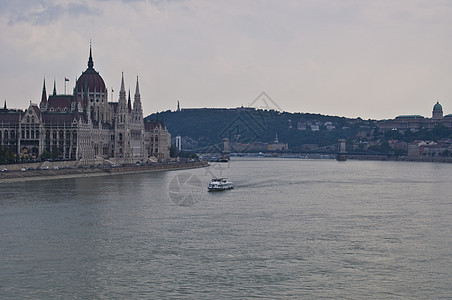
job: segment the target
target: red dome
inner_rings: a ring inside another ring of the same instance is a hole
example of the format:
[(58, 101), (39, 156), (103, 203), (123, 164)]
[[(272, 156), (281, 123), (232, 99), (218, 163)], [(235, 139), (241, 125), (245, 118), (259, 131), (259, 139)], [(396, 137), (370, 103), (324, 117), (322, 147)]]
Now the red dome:
[(106, 91), (106, 87), (104, 81), (97, 71), (94, 70), (91, 49), (90, 47), (90, 54), (88, 62), (88, 68), (82, 74), (78, 79), (76, 84), (77, 88), (77, 92), (85, 92), (83, 91), (92, 92), (100, 92), (104, 93), (108, 91)]

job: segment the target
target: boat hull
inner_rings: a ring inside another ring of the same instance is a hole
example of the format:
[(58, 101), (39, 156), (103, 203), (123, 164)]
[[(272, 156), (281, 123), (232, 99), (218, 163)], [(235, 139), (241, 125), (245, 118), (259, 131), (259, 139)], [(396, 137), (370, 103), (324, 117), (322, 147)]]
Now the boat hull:
[(208, 187), (208, 191), (210, 192), (221, 191), (232, 189), (233, 189), (233, 186), (230, 186), (226, 187)]

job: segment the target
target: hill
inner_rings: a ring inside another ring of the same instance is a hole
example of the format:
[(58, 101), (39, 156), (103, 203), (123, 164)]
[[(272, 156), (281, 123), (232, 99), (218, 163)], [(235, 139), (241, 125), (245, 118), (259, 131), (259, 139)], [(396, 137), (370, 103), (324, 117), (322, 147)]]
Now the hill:
[(281, 143), (287, 143), (290, 150), (300, 150), (303, 145), (310, 144), (315, 144), (321, 147), (338, 143), (338, 139), (354, 140), (357, 136), (366, 139), (371, 137), (378, 123), (373, 120), (351, 119), (343, 117), (322, 115), (318, 114), (280, 112), (273, 110), (267, 110), (241, 107), (232, 109), (204, 108), (198, 109), (183, 109), (179, 111), (167, 111), (149, 115), (146, 119), (163, 121), (173, 138), (178, 135), (182, 137), (185, 149), (197, 150), (207, 148), (212, 145), (219, 144), (224, 137), (229, 138), (230, 142), (245, 143), (259, 142), (264, 143), (272, 143), (277, 136)]

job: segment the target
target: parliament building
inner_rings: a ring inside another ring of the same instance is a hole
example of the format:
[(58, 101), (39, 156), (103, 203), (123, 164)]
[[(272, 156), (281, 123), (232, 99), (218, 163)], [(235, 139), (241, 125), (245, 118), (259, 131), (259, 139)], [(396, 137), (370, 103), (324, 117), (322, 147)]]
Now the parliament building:
[(58, 159), (76, 160), (79, 165), (96, 165), (107, 162), (113, 164), (145, 163), (149, 161), (164, 161), (168, 159), (171, 145), (171, 137), (163, 123), (157, 120), (144, 120), (138, 78), (137, 76), (133, 105), (129, 91), (128, 96), (124, 86), (124, 75), (122, 75), (118, 101), (114, 102), (108, 99), (108, 91), (104, 81), (98, 72), (94, 68), (91, 46), (90, 48), (88, 67), (77, 80), (72, 94), (57, 94), (54, 82), (53, 93), (47, 96), (45, 80), (39, 105), (31, 102), (27, 109), (8, 109), (5, 101), (4, 107), (0, 109), (0, 148), (12, 150), (18, 158), (27, 159), (35, 159), (41, 157), (43, 153), (51, 154)]

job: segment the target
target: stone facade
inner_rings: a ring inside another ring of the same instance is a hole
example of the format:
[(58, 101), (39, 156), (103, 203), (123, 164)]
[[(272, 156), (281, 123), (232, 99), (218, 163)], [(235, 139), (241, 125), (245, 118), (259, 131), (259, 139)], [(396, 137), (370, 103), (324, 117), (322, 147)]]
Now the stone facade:
[(139, 88), (139, 82), (137, 77), (133, 106), (129, 90), (128, 98), (124, 86), (124, 75), (122, 75), (118, 102), (108, 101), (108, 91), (102, 78), (94, 68), (91, 49), (90, 50), (88, 67), (77, 80), (72, 95), (58, 95), (54, 84), (53, 93), (47, 97), (45, 79), (39, 105), (30, 102), (29, 107), (24, 110), (7, 108), (6, 103), (0, 111), (0, 147), (13, 150), (18, 158), (35, 159), (46, 153), (61, 159), (76, 160), (82, 165), (96, 165), (107, 161), (113, 164), (124, 164), (169, 159), (171, 137), (162, 122), (156, 121), (144, 121)]
[(432, 118), (426, 118), (420, 115), (402, 115), (390, 120), (383, 120), (378, 123), (380, 131), (384, 131), (397, 130), (401, 132), (410, 131), (414, 132), (423, 129), (432, 129), (438, 126), (443, 126), (447, 127), (452, 128), (452, 114), (450, 114), (443, 116), (442, 106), (437, 102), (434, 106), (432, 112)]

